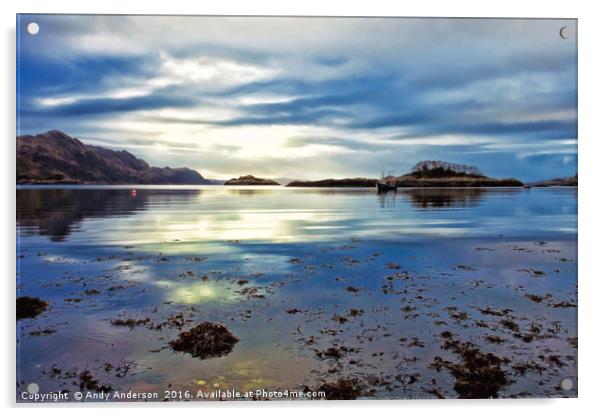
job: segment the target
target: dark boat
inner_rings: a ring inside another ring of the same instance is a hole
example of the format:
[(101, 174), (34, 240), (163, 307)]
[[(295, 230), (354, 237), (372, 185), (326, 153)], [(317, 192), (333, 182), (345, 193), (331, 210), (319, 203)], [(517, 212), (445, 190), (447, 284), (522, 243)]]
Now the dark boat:
[(392, 191), (396, 191), (397, 190), (397, 186), (391, 185), (384, 183), (378, 182), (377, 185), (377, 192), (380, 193)]
[(397, 186), (395, 184), (395, 175), (394, 171), (389, 171), (386, 175), (383, 170), (381, 175), (381, 179), (377, 183), (377, 193), (383, 193), (397, 190)]

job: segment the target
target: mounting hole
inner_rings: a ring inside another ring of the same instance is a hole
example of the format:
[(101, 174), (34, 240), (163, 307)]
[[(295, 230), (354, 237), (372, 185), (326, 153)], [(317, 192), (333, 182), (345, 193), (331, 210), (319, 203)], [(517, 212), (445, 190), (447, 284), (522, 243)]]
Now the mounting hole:
[(27, 387), (27, 392), (30, 394), (37, 394), (39, 391), (39, 385), (36, 383), (30, 383)]
[(567, 378), (566, 377), (563, 381), (562, 379), (561, 385), (560, 385), (563, 390), (568, 391), (572, 389), (573, 387), (573, 382), (571, 379)]
[(31, 35), (37, 35), (39, 31), (39, 26), (36, 22), (32, 22), (27, 25), (27, 32)]

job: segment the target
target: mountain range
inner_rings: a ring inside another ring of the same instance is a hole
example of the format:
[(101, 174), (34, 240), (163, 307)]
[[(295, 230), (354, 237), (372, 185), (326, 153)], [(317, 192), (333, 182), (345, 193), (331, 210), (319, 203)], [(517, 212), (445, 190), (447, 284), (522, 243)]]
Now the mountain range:
[(145, 161), (124, 150), (117, 151), (83, 143), (78, 139), (57, 130), (53, 130), (42, 134), (17, 136), (16, 150), (17, 154), (17, 184), (54, 184), (58, 183), (67, 184), (211, 184), (212, 182), (204, 178), (198, 171), (187, 168), (152, 167)]

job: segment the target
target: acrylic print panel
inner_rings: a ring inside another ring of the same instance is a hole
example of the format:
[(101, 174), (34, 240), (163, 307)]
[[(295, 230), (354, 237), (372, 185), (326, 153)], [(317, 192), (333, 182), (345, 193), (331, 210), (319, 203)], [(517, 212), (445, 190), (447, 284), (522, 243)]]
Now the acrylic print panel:
[(301, 400), (577, 397), (577, 21), (568, 19), (485, 19), (39, 15), (17, 16), (17, 322), (17, 401)]

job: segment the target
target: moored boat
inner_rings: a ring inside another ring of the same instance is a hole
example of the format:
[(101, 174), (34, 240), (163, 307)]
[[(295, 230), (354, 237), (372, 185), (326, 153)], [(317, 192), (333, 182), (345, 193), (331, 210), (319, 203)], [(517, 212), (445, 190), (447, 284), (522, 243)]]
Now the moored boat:
[(386, 175), (383, 170), (383, 173), (381, 174), (381, 178), (377, 183), (377, 192), (380, 193), (388, 192), (397, 190), (397, 186), (395, 182), (395, 174), (393, 171), (389, 171)]
[(377, 185), (377, 192), (381, 193), (382, 192), (396, 191), (397, 190), (397, 186), (391, 185), (386, 183), (378, 182)]

